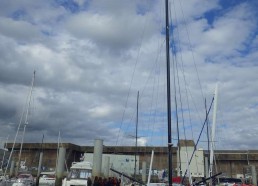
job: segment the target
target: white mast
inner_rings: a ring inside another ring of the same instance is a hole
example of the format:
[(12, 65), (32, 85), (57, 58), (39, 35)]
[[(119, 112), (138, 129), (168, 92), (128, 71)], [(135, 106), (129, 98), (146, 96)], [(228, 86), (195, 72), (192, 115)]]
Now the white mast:
[(216, 86), (214, 96), (214, 105), (213, 114), (212, 129), (211, 133), (210, 150), (210, 166), (209, 171), (211, 177), (212, 175), (213, 169), (214, 153), (215, 143), (214, 145), (215, 136), (216, 120), (217, 109), (218, 95), (218, 84), (216, 84)]
[(150, 180), (152, 172), (152, 166), (153, 162), (154, 150), (152, 150), (151, 158), (149, 170), (148, 177), (147, 186), (150, 185)]
[(35, 78), (35, 71), (34, 71), (31, 85), (31, 89), (30, 90), (28, 103), (25, 117), (24, 126), (22, 138), (20, 150), (19, 154), (18, 163), (20, 163), (22, 148), (23, 148), (23, 144), (24, 138), (26, 127), (28, 124), (28, 117), (31, 101), (32, 94)]
[[(20, 120), (17, 131), (16, 132), (15, 138), (13, 143), (11, 152), (10, 153), (7, 165), (8, 168), (14, 149), (14, 148), (18, 134), (20, 129), (21, 123), (22, 123), (25, 110), (25, 107), (24, 107)], [(31, 96), (33, 88), (35, 77), (35, 72), (34, 70), (32, 82), (31, 84), (31, 88), (30, 91), (29, 98), (31, 101)], [(27, 110), (25, 120), (25, 126), (26, 126), (28, 122), (27, 120), (28, 118), (27, 119), (28, 112), (28, 108), (30, 105), (30, 100), (27, 108)], [(7, 172), (7, 170), (6, 168), (4, 175), (5, 176)], [(19, 158), (20, 160), (20, 156), (19, 154)], [(27, 104), (27, 99), (26, 102)]]

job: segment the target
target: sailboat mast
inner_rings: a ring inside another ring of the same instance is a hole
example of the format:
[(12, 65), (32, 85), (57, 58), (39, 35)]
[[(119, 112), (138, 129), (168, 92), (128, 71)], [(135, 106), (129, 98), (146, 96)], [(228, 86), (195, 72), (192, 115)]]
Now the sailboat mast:
[(165, 0), (166, 25), (166, 59), (167, 77), (167, 112), (168, 118), (167, 116), (168, 122), (167, 120), (168, 128), (168, 171), (169, 175), (168, 176), (169, 186), (172, 186), (172, 142), (171, 123), (171, 100), (170, 95), (171, 97), (170, 88), (170, 60), (169, 45), (170, 47), (169, 40), (169, 25), (168, 6), (168, 0)]
[(134, 178), (136, 178), (136, 167), (137, 163), (136, 165), (137, 159), (137, 149), (138, 143), (137, 145), (138, 131), (138, 114), (139, 100), (139, 90), (137, 93), (137, 108), (136, 123), (136, 135), (135, 150), (135, 159), (134, 174)]
[(215, 146), (214, 142), (215, 138), (216, 122), (217, 111), (218, 95), (218, 84), (216, 84), (214, 96), (214, 101), (213, 118), (211, 135), (210, 148), (210, 167), (209, 174), (210, 174), (209, 176), (211, 177), (213, 173), (213, 168), (214, 154), (214, 150)]
[(28, 123), (28, 117), (31, 101), (32, 94), (35, 78), (35, 74), (36, 72), (34, 71), (32, 80), (31, 87), (29, 95), (29, 99), (26, 112), (24, 124), (24, 128), (23, 132), (22, 137), (21, 145), (18, 158), (18, 167), (20, 163), (22, 149), (23, 145), (24, 138), (26, 127)]
[[(10, 154), (8, 159), (7, 166), (8, 167), (11, 160), (14, 149), (14, 148), (18, 134), (20, 129), (21, 123), (22, 123), (25, 110), (25, 106), (21, 116), (19, 123), (18, 128), (16, 132), (16, 133), (12, 147)], [(33, 76), (32, 85), (33, 85), (35, 77), (35, 70)], [(8, 169), (5, 169), (4, 175), (5, 177)], [(19, 166), (19, 161), (18, 164)], [(27, 100), (26, 101), (27, 103)]]

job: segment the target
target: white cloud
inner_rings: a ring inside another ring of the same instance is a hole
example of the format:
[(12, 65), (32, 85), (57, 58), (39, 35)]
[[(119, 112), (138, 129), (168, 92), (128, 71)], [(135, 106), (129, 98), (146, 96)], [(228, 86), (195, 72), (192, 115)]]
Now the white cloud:
[(0, 29), (1, 34), (2, 34), (13, 39), (15, 39), (19, 41), (29, 41), (39, 37), (40, 36), (40, 32), (37, 27), (27, 22), (23, 21), (16, 21), (9, 18), (0, 18), (0, 23), (1, 31)]
[(104, 117), (109, 115), (111, 113), (112, 109), (109, 105), (99, 105), (101, 106), (97, 106), (89, 109), (89, 112), (91, 116), (96, 118), (100, 117)]
[(136, 15), (126, 16), (122, 14), (118, 17), (114, 15), (110, 14), (103, 14), (87, 12), (86, 13), (82, 13), (75, 15), (68, 20), (66, 26), (67, 30), (77, 37), (82, 38), (90, 39), (92, 42), (96, 43), (100, 46), (104, 46), (110, 48), (114, 48), (118, 50), (125, 48), (131, 47), (133, 45), (139, 44), (140, 38), (144, 29), (146, 29), (144, 39), (150, 37), (153, 31), (158, 30), (154, 24), (151, 20), (152, 19), (151, 15), (142, 16), (140, 15)]
[[(0, 8), (0, 55), (1, 116), (0, 120), (1, 124), (10, 123), (17, 123), (20, 111), (27, 94), (33, 71), (36, 70), (36, 86), (34, 90), (33, 115), (30, 126), (27, 131), (26, 140), (40, 141), (39, 134), (45, 133), (50, 142), (55, 142), (59, 131), (64, 141), (79, 144), (87, 144), (91, 145), (95, 137), (103, 138), (105, 144), (116, 145), (134, 145), (136, 141), (126, 135), (135, 131), (136, 103), (136, 96), (138, 89), (140, 93), (139, 137), (139, 145), (166, 144), (167, 137), (166, 110), (166, 77), (164, 23), (164, 4), (159, 2), (141, 1), (92, 1), (88, 3), (86, 9), (83, 1), (77, 1), (81, 8), (79, 12), (72, 13), (63, 6), (54, 5), (46, 1), (20, 1), (15, 3), (11, 1), (4, 1), (6, 8)], [(190, 121), (192, 122), (193, 136), (197, 138), (205, 115), (204, 98), (210, 103), (216, 82), (220, 84), (218, 127), (218, 136), (223, 138), (222, 144), (218, 148), (235, 148), (238, 143), (240, 148), (254, 148), (253, 140), (248, 140), (248, 136), (255, 137), (257, 117), (255, 113), (258, 101), (257, 94), (257, 39), (256, 35), (257, 26), (252, 9), (248, 2), (226, 9), (217, 2), (193, 1), (182, 1), (183, 15), (180, 6), (176, 0), (176, 5), (180, 41), (175, 30), (177, 44), (181, 44), (182, 53), (177, 55), (180, 68), (179, 72), (181, 91), (187, 137), (192, 136)], [(13, 134), (15, 129), (12, 125), (2, 130), (0, 136), (8, 133)], [(191, 53), (184, 21), (187, 23), (189, 36), (192, 42), (193, 54)], [(184, 71), (187, 87), (183, 81), (181, 57), (184, 61)], [(213, 20), (208, 20), (205, 14), (208, 12), (214, 14)], [(188, 117), (188, 99), (191, 112), (191, 121)], [(174, 110), (174, 89), (172, 88), (172, 101)], [(242, 127), (243, 123), (254, 131), (250, 131)], [(200, 91), (199, 79), (202, 85), (203, 97)], [(240, 139), (243, 132), (246, 136), (245, 141)], [(180, 130), (184, 121), (179, 118)], [(176, 138), (176, 130), (173, 131), (173, 138)], [(173, 117), (173, 129), (175, 128), (175, 118)], [(200, 77), (196, 75), (195, 64)], [(172, 70), (172, 83), (174, 74)], [(184, 131), (179, 131), (182, 136)], [(186, 88), (188, 94), (186, 98)], [(193, 64), (193, 55), (195, 60)], [(234, 135), (233, 139), (229, 138)]]

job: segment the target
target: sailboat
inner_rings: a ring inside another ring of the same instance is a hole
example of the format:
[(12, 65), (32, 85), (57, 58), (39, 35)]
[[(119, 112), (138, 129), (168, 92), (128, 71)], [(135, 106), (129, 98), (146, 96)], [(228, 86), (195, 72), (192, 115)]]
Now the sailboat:
[[(168, 186), (172, 186), (172, 144), (171, 125), (171, 100), (170, 95), (171, 97), (170, 88), (170, 61), (169, 46), (170, 48), (169, 39), (169, 26), (168, 7), (168, 0), (165, 0), (166, 28), (166, 62), (167, 68), (166, 66), (167, 72), (167, 116), (168, 136)], [(135, 171), (134, 173), (134, 177), (129, 176), (112, 168), (110, 168), (110, 170), (135, 182), (139, 184), (144, 185), (144, 183), (140, 181), (135, 179)], [(148, 180), (147, 186), (148, 185), (150, 185), (150, 181), (151, 169), (152, 165), (151, 165), (150, 166)], [(138, 98), (139, 94), (138, 92), (137, 101), (137, 118), (138, 116)], [(153, 158), (153, 153), (155, 152), (152, 152), (151, 163), (152, 164)], [(136, 137), (136, 147), (137, 145), (137, 135)], [(137, 125), (136, 127), (136, 136), (137, 134)]]
[[(172, 161), (172, 139), (171, 120), (171, 97), (170, 78), (170, 35), (169, 14), (168, 7), (169, 5), (168, 0), (165, 0), (165, 21), (166, 45), (166, 76), (167, 94), (167, 124), (168, 132), (167, 136), (168, 152), (168, 186), (172, 186), (172, 176), (173, 172), (172, 166), (173, 168)], [(150, 185), (149, 181), (149, 177), (148, 180), (148, 185)], [(152, 158), (153, 160), (153, 155)]]
[[(167, 121), (168, 133), (167, 137), (168, 141), (168, 186), (172, 186), (172, 144), (171, 125), (171, 104), (170, 77), (170, 55), (169, 50), (170, 46), (169, 39), (169, 27), (170, 27), (169, 23), (169, 19), (168, 14), (169, 16), (168, 9), (168, 0), (165, 0), (165, 17), (166, 23), (165, 27), (166, 33), (166, 69), (167, 83), (166, 81), (167, 87)], [(151, 165), (150, 166), (150, 170), (148, 178), (148, 182), (147, 185), (151, 185), (150, 181), (151, 169), (152, 165)], [(139, 184), (143, 184), (140, 182), (138, 182), (138, 180), (133, 179), (130, 177), (128, 177), (132, 180), (139, 183)], [(110, 169), (115, 172), (116, 172), (121, 175), (123, 175), (123, 174), (117, 171)], [(153, 158), (153, 153), (155, 152), (152, 152), (151, 163), (152, 164)], [(137, 137), (136, 140), (137, 142)]]
[[(20, 128), (22, 123), (24, 124), (24, 127), (23, 132), (21, 145), (19, 154), (18, 159), (18, 164), (16, 172), (16, 176), (18, 176), (18, 179), (14, 181), (13, 185), (22, 185), (24, 182), (25, 186), (27, 183), (32, 184), (34, 183), (34, 179), (32, 175), (29, 173), (18, 175), (18, 174), (20, 170), (18, 169), (22, 168), (23, 171), (26, 170), (26, 164), (25, 166), (26, 160), (22, 161), (21, 160), (21, 156), (23, 143), (26, 127), (28, 124), (28, 120), (29, 110), (31, 102), (32, 93), (34, 85), (35, 77), (35, 72), (34, 70), (30, 89), (29, 94), (26, 101), (26, 113), (25, 111), (25, 107), (22, 114), (20, 120), (18, 127), (13, 144), (8, 160), (6, 168), (4, 172), (4, 178), (8, 177), (7, 176), (7, 172), (10, 162), (12, 158), (12, 153), (13, 155), (14, 148)], [(8, 181), (5, 181), (5, 185), (7, 182)], [(24, 115), (25, 115), (25, 119), (24, 119)], [(24, 121), (24, 123), (22, 122)], [(10, 176), (12, 176), (11, 174)]]
[[(18, 165), (21, 165), (19, 166), (21, 167), (18, 166), (16, 172), (16, 176), (18, 173), (20, 168), (22, 171), (27, 171), (28, 169), (26, 165), (25, 166), (26, 160), (22, 161), (21, 160), (21, 156), (23, 145), (25, 133), (27, 125), (29, 124), (28, 119), (29, 111), (31, 103), (32, 93), (34, 87), (35, 75), (36, 72), (34, 71), (29, 94), (26, 111), (25, 115), (24, 126), (23, 131), (21, 144), (18, 158)], [(20, 126), (20, 125), (19, 126), (17, 132), (17, 134)]]
[[(173, 174), (172, 153), (172, 139), (171, 120), (171, 99), (170, 80), (170, 38), (170, 34), (169, 15), (168, 5), (169, 6), (168, 0), (165, 0), (165, 17), (166, 23), (165, 27), (166, 33), (166, 57), (167, 83), (167, 118), (168, 136), (167, 134), (168, 140), (168, 186), (177, 185), (182, 185), (184, 181), (185, 180), (180, 178), (181, 182), (180, 184), (172, 183), (173, 178)], [(192, 182), (190, 178), (190, 183)], [(206, 118), (207, 120), (207, 116), (206, 114)], [(187, 163), (190, 164), (190, 162)]]

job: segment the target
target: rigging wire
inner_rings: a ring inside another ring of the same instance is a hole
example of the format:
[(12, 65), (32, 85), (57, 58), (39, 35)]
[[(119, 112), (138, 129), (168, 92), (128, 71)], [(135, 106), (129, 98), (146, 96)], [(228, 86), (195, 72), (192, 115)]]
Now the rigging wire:
[[(159, 87), (160, 85), (159, 81), (161, 73), (160, 72), (159, 58), (160, 58), (161, 50), (164, 43), (164, 40), (163, 43), (160, 45), (159, 45), (157, 53), (155, 60), (155, 62), (150, 73), (149, 74), (147, 79), (141, 92), (141, 95), (144, 94), (146, 88), (152, 76), (156, 77), (156, 74), (158, 74), (158, 78), (155, 78), (154, 78), (154, 82), (152, 88), (153, 86), (151, 93), (151, 103), (149, 107), (150, 108), (149, 115), (149, 123), (151, 123), (151, 118), (154, 118), (154, 121), (153, 126), (155, 123), (155, 118), (157, 110), (157, 101), (159, 97), (159, 93), (157, 91), (156, 95), (157, 93), (156, 97), (155, 94), (155, 87)], [(129, 123), (131, 123), (136, 113), (135, 111), (132, 115)], [(155, 99), (156, 104), (154, 104), (154, 95), (156, 98)], [(141, 103), (141, 99), (139, 99), (139, 103)], [(154, 116), (152, 116), (152, 112), (154, 112)], [(158, 79), (157, 82), (156, 84), (156, 79)], [(149, 127), (151, 126), (148, 126), (149, 130), (150, 129)], [(155, 107), (152, 105), (156, 105)], [(128, 127), (127, 130), (129, 127), (128, 125)]]
[[(152, 117), (152, 121), (153, 120), (152, 124), (152, 128), (150, 138), (150, 143), (152, 143), (153, 135), (154, 137), (155, 126), (159, 126), (159, 130), (161, 133), (160, 129), (160, 125), (157, 125), (157, 121), (158, 106), (160, 95), (163, 95), (164, 100), (161, 101), (160, 104), (161, 102), (160, 108), (165, 108), (166, 98), (165, 94), (159, 93), (160, 92), (166, 92), (166, 88), (165, 83), (163, 87), (164, 89), (163, 90), (158, 88), (156, 93), (155, 100), (155, 107), (153, 106), (154, 104), (154, 88), (156, 87), (160, 87), (161, 83), (160, 85), (161, 69), (162, 63), (159, 63), (159, 59), (161, 59), (161, 54), (164, 54), (160, 51), (162, 51), (165, 43), (165, 39), (163, 39), (163, 40), (158, 46), (157, 54), (155, 60), (155, 65), (152, 66), (155, 67), (150, 74), (151, 75), (154, 74), (154, 78), (155, 76), (152, 92), (152, 100), (150, 108), (150, 117), (149, 121), (150, 121)], [(165, 125), (165, 117), (161, 117), (161, 120), (158, 120), (158, 122), (164, 123)], [(144, 92), (146, 86), (148, 81), (146, 81), (143, 91)], [(158, 22), (160, 23), (160, 26), (162, 29), (164, 26), (165, 25), (161, 25), (162, 22)], [(164, 76), (163, 75), (164, 79), (163, 83), (164, 82), (166, 81), (166, 77)], [(164, 138), (162, 138), (161, 144), (165, 144), (163, 143), (162, 143), (164, 140)], [(150, 75), (149, 77), (148, 79), (150, 79)], [(155, 75), (158, 74), (158, 76)], [(163, 129), (162, 126), (161, 129)], [(164, 137), (164, 135), (161, 136)], [(160, 39), (159, 42), (161, 41)], [(156, 80), (157, 78), (157, 82)]]
[(28, 118), (28, 117), (30, 113), (29, 110), (30, 112), (31, 101), (33, 89), (34, 88), (35, 74), (36, 73), (34, 70), (33, 77), (30, 90), (29, 97), (28, 101), (27, 108), (25, 116), (24, 125), (21, 144), (20, 147), (20, 149), (18, 157), (18, 166), (17, 171), (16, 175), (17, 174), (19, 169), (21, 156), (23, 145), (25, 133), (26, 128), (29, 123)]
[[(214, 97), (213, 97), (208, 111), (206, 115), (205, 122), (204, 120), (203, 125), (197, 141), (194, 147), (194, 150), (189, 161), (189, 165), (190, 165), (195, 151), (196, 151), (197, 147), (198, 144), (202, 133), (205, 125), (208, 119), (208, 116), (210, 112), (212, 105), (214, 101)], [(186, 174), (186, 172), (185, 172), (182, 182), (184, 181)]]
[[(186, 141), (186, 134), (184, 118), (183, 106), (182, 99), (181, 89), (180, 84), (181, 84), (180, 81), (178, 70), (178, 63), (179, 65), (178, 59), (176, 54), (177, 54), (176, 52), (175, 55), (176, 67), (177, 83), (178, 89), (180, 101), (180, 105), (182, 121), (184, 132), (184, 137)], [(173, 0), (173, 4), (175, 16), (175, 22), (178, 23), (178, 21), (176, 11), (175, 4)], [(178, 30), (179, 29), (175, 29), (178, 36), (177, 39), (178, 37), (178, 42), (179, 44), (180, 42), (180, 36)], [(181, 47), (178, 43), (178, 50), (179, 48), (178, 52), (179, 54), (180, 52), (180, 56), (182, 57), (181, 48)], [(183, 63), (183, 62), (182, 58), (181, 59), (181, 63)], [(184, 73), (183, 72), (183, 77), (185, 77)]]
[[(154, 127), (156, 123), (157, 110), (158, 100), (159, 93), (157, 91), (156, 97), (155, 108), (153, 114), (153, 118), (152, 116), (153, 120), (152, 125), (152, 130), (150, 130), (151, 132), (151, 136), (150, 134), (151, 141), (149, 142), (152, 142), (153, 137), (152, 139), (153, 135)], [(159, 77), (158, 79), (158, 87), (159, 85)]]
[[(165, 41), (164, 39), (160, 45), (159, 43), (157, 50), (157, 54), (155, 58), (155, 61), (153, 67), (152, 67), (147, 79), (146, 78), (146, 83), (145, 81), (144, 86), (141, 91), (141, 95), (144, 94), (145, 91), (149, 82), (153, 76), (154, 73), (154, 77), (158, 74), (157, 82), (158, 82), (156, 85), (156, 79), (155, 77), (154, 80), (154, 82), (152, 91), (151, 96), (151, 101), (152, 99), (150, 106), (149, 105), (150, 110), (150, 114), (149, 121), (151, 120), (152, 112), (154, 109), (154, 115), (157, 115), (155, 114), (157, 111), (157, 103), (155, 108), (154, 106), (153, 108), (154, 102), (154, 98), (155, 90), (154, 92), (155, 87), (160, 86), (159, 80), (160, 74), (161, 76), (160, 70), (160, 66), (158, 62), (159, 62), (161, 51), (163, 47)], [(133, 119), (136, 113), (135, 111), (131, 116), (130, 118), (131, 118), (129, 123), (130, 123), (134, 120)], [(131, 127), (128, 125), (126, 130), (124, 131), (129, 131), (129, 127)], [(160, 95), (156, 95), (156, 103), (159, 96)], [(141, 103), (141, 99), (139, 97), (139, 103)], [(159, 94), (158, 91), (157, 94)], [(154, 118), (153, 116), (152, 118)], [(155, 121), (154, 122), (155, 124)]]
[(190, 49), (192, 56), (194, 64), (195, 70), (197, 74), (198, 81), (200, 88), (203, 100), (204, 102), (204, 95), (200, 79), (199, 74), (197, 67), (196, 62), (193, 51), (193, 46), (191, 42), (189, 34), (189, 30), (187, 26), (185, 17), (181, 2), (182, 1), (179, 1), (180, 7), (181, 13), (182, 11), (183, 20), (184, 20), (183, 22), (185, 26), (187, 35), (187, 38), (190, 45)]
[[(192, 46), (189, 34), (188, 28), (186, 22), (186, 21), (182, 7), (181, 3), (180, 1), (180, 6), (183, 17), (184, 22), (183, 22), (186, 28), (187, 32), (188, 43), (189, 43), (192, 56), (196, 72), (197, 72), (199, 86), (201, 87), (201, 92), (203, 99), (204, 100), (205, 100), (203, 94), (204, 96), (200, 80), (199, 75), (197, 68), (197, 67), (194, 56), (193, 50), (193, 46)], [(192, 95), (190, 91), (187, 91), (187, 88), (185, 88), (186, 95), (187, 99), (188, 109), (189, 113), (190, 123), (191, 124), (192, 124), (190, 111), (189, 100), (188, 94), (190, 94), (193, 101), (194, 106), (196, 111), (198, 110), (195, 103)], [(182, 63), (181, 69), (184, 80), (185, 86), (186, 87), (188, 86), (185, 76), (184, 65), (182, 53), (180, 53), (180, 56)], [(191, 125), (192, 137), (194, 140), (193, 133), (192, 125)], [(178, 36), (180, 35), (178, 29), (176, 29), (178, 34)], [(179, 44), (179, 50), (182, 51), (182, 50)], [(200, 117), (199, 113), (198, 113), (200, 121), (201, 121), (201, 117)], [(176, 10), (175, 13), (176, 15)], [(177, 37), (179, 38), (181, 37)], [(174, 8), (175, 10), (175, 7)]]
[[(206, 124), (207, 128), (207, 138), (208, 148), (208, 152), (210, 152), (210, 144), (209, 137), (210, 139), (209, 134), (209, 119), (208, 119)], [(205, 106), (206, 114), (206, 116), (208, 111), (207, 110), (207, 103), (205, 98)], [(210, 168), (211, 167), (208, 167), (208, 171)]]
[[(187, 27), (185, 18), (181, 3), (180, 1), (180, 3), (181, 11), (183, 15), (184, 20), (184, 24), (186, 28), (187, 32), (187, 36), (190, 47), (191, 52), (193, 60), (196, 73), (197, 73), (198, 81), (200, 88), (201, 93), (204, 100), (204, 96), (202, 88), (198, 71), (195, 59), (194, 57), (193, 48), (190, 40), (188, 28)], [(192, 124), (190, 111), (189, 100), (187, 90), (187, 89), (185, 86), (186, 94), (187, 98), (188, 112), (190, 123), (192, 134), (192, 139), (194, 139), (193, 134), (193, 129)], [(181, 57), (182, 65), (182, 67), (181, 68), (185, 84), (186, 85), (187, 85), (185, 77), (184, 68), (182, 53), (180, 52), (179, 52)], [(199, 172), (198, 167), (197, 159), (195, 157), (195, 163), (197, 168), (197, 172)], [(182, 116), (184, 131), (185, 133), (184, 118), (184, 117)], [(175, 4), (174, 7), (175, 16), (176, 18), (176, 15)], [(178, 39), (180, 38), (179, 35), (178, 29), (175, 30), (178, 32)], [(180, 44), (179, 46), (179, 51), (181, 51)], [(195, 102), (194, 104), (196, 109), (197, 110)], [(179, 89), (180, 97), (181, 95), (180, 91)], [(174, 19), (178, 20), (177, 19), (177, 18)], [(180, 43), (179, 40), (178, 43)], [(199, 116), (199, 114), (197, 111), (198, 114)], [(176, 64), (178, 64), (177, 62)], [(192, 100), (194, 100), (193, 98)], [(204, 106), (206, 107), (206, 105)], [(204, 109), (206, 110), (208, 109)], [(179, 88), (180, 90), (180, 87)], [(200, 116), (199, 117), (200, 119)], [(208, 121), (207, 122), (208, 124)]]
[[(182, 14), (183, 20), (184, 25), (185, 25), (187, 36), (188, 41), (190, 48), (191, 53), (194, 65), (196, 73), (197, 73), (198, 82), (200, 87), (200, 89), (202, 96), (202, 97), (204, 101), (204, 96), (201, 83), (200, 80), (200, 79), (197, 67), (196, 62), (194, 55), (193, 48), (190, 38), (189, 34), (189, 30), (187, 26), (185, 17), (181, 2), (182, 1), (179, 1), (180, 5), (180, 9)], [(188, 108), (188, 116), (189, 114), (190, 124), (192, 133), (192, 137), (194, 140), (193, 133), (193, 129), (192, 124), (190, 110), (189, 103), (188, 99), (189, 100), (187, 91), (187, 87), (186, 89), (186, 92)], [(182, 66), (183, 75), (185, 83), (186, 84), (187, 84), (185, 79), (185, 75), (183, 65), (182, 54), (180, 53), (181, 54)], [(196, 105), (193, 101), (196, 111), (197, 109)], [(199, 118), (201, 118), (198, 112), (197, 112), (199, 116)], [(194, 100), (193, 98), (192, 100)], [(191, 96), (192, 98), (192, 95)], [(206, 105), (205, 106), (206, 108)]]
[[(181, 151), (180, 153), (181, 147), (180, 141), (179, 126), (178, 108), (177, 97), (177, 88), (176, 79), (178, 79), (178, 73), (176, 73), (176, 64), (177, 62), (176, 57), (177, 51), (176, 53), (175, 39), (173, 29), (171, 29), (171, 33), (170, 31), (171, 37), (172, 42), (171, 40), (172, 55), (173, 75), (174, 90), (174, 94), (175, 110), (176, 122), (177, 136), (179, 153), (179, 166), (180, 176), (181, 174), (181, 166), (182, 168), (181, 161)], [(168, 7), (170, 7), (169, 11), (170, 15), (170, 21), (171, 19), (170, 25), (172, 25), (172, 19), (171, 6)], [(177, 21), (176, 19), (175, 22)], [(176, 76), (177, 74), (177, 78)]]
[[(185, 86), (186, 88), (186, 83), (183, 65), (183, 60), (181, 50), (182, 52), (181, 46), (178, 44), (178, 50), (174, 50), (174, 55), (176, 72), (174, 72), (174, 76), (175, 74), (177, 78), (177, 82), (179, 98), (181, 114), (182, 125), (183, 127), (184, 140), (186, 151), (186, 158), (189, 160), (188, 150), (186, 142), (186, 131), (184, 115), (183, 108), (182, 96), (180, 79), (179, 76), (179, 66), (178, 68), (179, 62), (177, 57), (177, 53), (179, 53), (181, 57), (182, 69), (183, 81), (184, 79)], [(180, 173), (180, 177), (182, 176), (181, 169), (181, 143), (179, 143), (180, 139), (179, 135), (178, 116), (176, 116), (177, 118), (178, 141), (179, 157), (179, 162), (180, 166), (179, 167)], [(178, 22), (175, 5), (174, 0), (173, 2), (174, 14), (175, 18), (175, 22), (178, 23)], [(181, 43), (180, 42), (180, 35), (178, 29), (175, 29), (175, 30), (177, 34), (178, 43)], [(199, 172), (198, 167), (197, 159), (195, 157), (195, 163), (197, 168), (197, 172)], [(189, 105), (189, 101), (188, 103), (187, 101), (188, 109), (188, 113), (190, 112)], [(192, 140), (193, 138), (193, 132), (191, 129), (192, 133)], [(177, 100), (175, 100), (175, 101), (177, 105)], [(186, 92), (187, 94), (187, 90), (185, 87)], [(178, 91), (175, 91), (175, 95), (177, 92)], [(175, 113), (178, 115), (178, 112)], [(176, 41), (172, 42), (175, 43), (175, 42)], [(192, 125), (191, 128), (192, 130)], [(176, 83), (175, 81), (174, 83)], [(188, 101), (188, 99), (186, 100)], [(172, 18), (171, 19), (172, 21)]]
[[(156, 128), (154, 128), (156, 125), (156, 120), (157, 122), (156, 118), (158, 110), (158, 106), (159, 94), (160, 96), (159, 91), (159, 89), (157, 89), (156, 95), (153, 94), (155, 94), (154, 91), (154, 87), (158, 87), (160, 86), (160, 65), (158, 65), (158, 58), (160, 54), (159, 52), (156, 59), (156, 71), (158, 71), (159, 73), (158, 72), (158, 77), (156, 78), (154, 80), (154, 85), (152, 91), (153, 91), (152, 94), (152, 100), (154, 100), (153, 97), (155, 96), (155, 103), (154, 103), (155, 105), (153, 109), (152, 106), (153, 106), (152, 103), (150, 104), (152, 105), (151, 107), (150, 113), (152, 112), (151, 111), (153, 111), (153, 116), (152, 119), (153, 117), (152, 128), (150, 138), (151, 139), (150, 143), (152, 143), (154, 129)], [(156, 84), (156, 80), (157, 78), (157, 86)], [(152, 115), (151, 113), (150, 115), (151, 118)], [(155, 75), (154, 77), (156, 77)]]
[[(143, 30), (140, 37), (140, 43), (137, 53), (136, 61), (135, 62), (132, 75), (128, 91), (126, 99), (125, 105), (122, 116), (120, 124), (119, 131), (117, 136), (116, 145), (118, 145), (118, 143), (121, 131), (122, 131), (122, 126), (124, 122), (126, 109), (127, 109), (129, 97), (130, 95), (133, 82), (135, 76), (136, 68), (138, 64), (140, 56), (142, 45), (144, 37), (144, 36), (146, 29), (147, 19), (145, 19), (145, 21), (143, 25)], [(148, 8), (150, 8), (150, 3), (149, 6)], [(121, 140), (120, 141), (121, 143)]]
[[(154, 90), (155, 84), (156, 80), (155, 82), (156, 79), (154, 79), (154, 86), (152, 87), (151, 102), (150, 109), (151, 107), (150, 112), (150, 116), (152, 116), (151, 115), (153, 108), (152, 109), (153, 105)], [(153, 134), (153, 127), (154, 127), (152, 124), (152, 128), (151, 132), (152, 130), (151, 137)], [(150, 138), (150, 144), (152, 144), (152, 138)], [(151, 123), (151, 117), (150, 117), (149, 118), (149, 123)], [(148, 124), (148, 130), (150, 126)], [(154, 119), (155, 122), (155, 117), (153, 117)]]
[[(31, 94), (28, 94), (26, 100), (25, 104), (24, 105), (20, 120), (18, 126), (14, 140), (10, 154), (8, 159), (7, 166), (8, 167), (11, 160), (14, 149), (14, 147), (16, 143), (17, 138), (20, 128), (21, 125), (24, 118), (24, 114), (25, 114), (26, 107), (28, 107), (28, 103), (30, 95)], [(7, 168), (4, 173), (4, 176), (6, 176), (7, 170)], [(33, 87), (34, 79), (32, 79), (32, 83), (31, 83)], [(33, 77), (35, 77), (35, 72), (34, 70)], [(32, 91), (32, 87), (31, 86), (30, 92)]]

